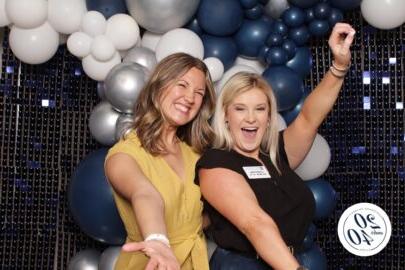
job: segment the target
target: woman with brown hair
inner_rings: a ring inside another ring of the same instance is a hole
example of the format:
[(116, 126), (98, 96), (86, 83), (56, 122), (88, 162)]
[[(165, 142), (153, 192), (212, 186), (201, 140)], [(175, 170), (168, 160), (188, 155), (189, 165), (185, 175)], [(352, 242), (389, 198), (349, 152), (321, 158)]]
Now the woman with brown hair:
[(191, 269), (208, 269), (207, 249), (202, 231), (202, 206), (200, 190), (194, 183), (195, 164), (203, 150), (212, 143), (213, 133), (208, 122), (213, 112), (215, 100), (215, 94), (207, 67), (202, 61), (186, 54), (178, 53), (167, 57), (158, 64), (146, 85), (140, 94), (134, 112), (135, 117), (133, 126), (121, 140), (111, 148), (106, 158), (105, 168), (106, 174), (113, 188), (115, 201), (127, 232), (127, 239), (123, 249), (137, 252), (121, 252), (114, 269)]

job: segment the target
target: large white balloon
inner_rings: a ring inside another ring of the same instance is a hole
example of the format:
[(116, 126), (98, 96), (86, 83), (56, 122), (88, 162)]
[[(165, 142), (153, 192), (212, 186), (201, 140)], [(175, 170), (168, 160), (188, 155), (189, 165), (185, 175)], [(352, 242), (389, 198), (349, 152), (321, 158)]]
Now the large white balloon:
[(244, 65), (249, 66), (253, 68), (259, 73), (261, 74), (266, 68), (267, 67), (260, 62), (261, 61), (250, 59), (248, 59), (241, 56), (238, 56), (235, 61), (235, 65)]
[(128, 15), (124, 14), (116, 14), (109, 18), (107, 22), (106, 32), (106, 36), (110, 38), (114, 45), (117, 50), (126, 50), (134, 46), (139, 38), (140, 30), (138, 25), (134, 19)]
[(45, 0), (6, 0), (6, 10), (8, 17), (13, 24), (20, 28), (34, 28), (38, 27), (44, 23), (47, 18), (48, 6), (48, 2)]
[(222, 90), (223, 87), (228, 80), (234, 75), (239, 72), (248, 72), (258, 74), (257, 70), (249, 66), (243, 65), (235, 65), (226, 71), (222, 77), (222, 79), (215, 84), (215, 89), (218, 96)]
[(87, 34), (83, 32), (76, 32), (69, 36), (69, 37), (67, 41), (67, 47), (70, 53), (71, 53), (77, 57), (81, 58), (85, 57), (90, 54), (91, 50), (92, 38)]
[(47, 21), (44, 24), (36, 28), (30, 29), (22, 29), (13, 24), (9, 37), (9, 41), (10, 47), (14, 54), (22, 61), (29, 64), (38, 64), (43, 63), (49, 60), (56, 52), (58, 48), (59, 44), (59, 35), (51, 26)]
[(373, 26), (380, 29), (390, 29), (398, 27), (402, 25), (405, 21), (405, 0), (363, 0), (361, 3), (361, 12), (366, 21)]
[(330, 148), (327, 142), (321, 135), (317, 134), (310, 150), (303, 161), (295, 171), (303, 180), (311, 180), (317, 178), (323, 174), (329, 166), (331, 157), (331, 153)]
[(114, 45), (110, 39), (104, 35), (99, 35), (93, 39), (91, 47), (91, 53), (94, 58), (99, 61), (104, 62), (109, 61), (115, 54), (117, 52), (114, 46)]
[(158, 44), (162, 36), (162, 34), (158, 34), (147, 31), (143, 34), (141, 41), (141, 46), (153, 50), (151, 51), (156, 51), (157, 44)]
[(10, 24), (11, 22), (7, 14), (6, 9), (6, 0), (0, 0), (0, 27), (6, 26)]
[(107, 22), (103, 14), (97, 11), (90, 11), (86, 13), (82, 19), (81, 26), (81, 30), (86, 33), (92, 37), (93, 37), (104, 34), (106, 30)]
[(204, 55), (204, 50), (203, 43), (199, 36), (192, 31), (188, 29), (182, 28), (178, 28), (170, 31), (163, 35), (156, 47), (156, 57), (159, 62), (164, 58), (172, 54), (180, 52), (186, 53), (202, 60)]
[(121, 58), (118, 52), (116, 52), (112, 59), (106, 62), (101, 62), (96, 60), (91, 54), (82, 59), (82, 63), (83, 69), (88, 76), (94, 80), (99, 81), (104, 81), (107, 76), (108, 73), (113, 67), (121, 62)]
[(65, 34), (71, 34), (77, 31), (79, 31), (82, 19), (87, 11), (86, 2), (82, 0), (48, 0), (48, 20), (49, 22), (57, 32)]
[(210, 73), (211, 78), (213, 82), (215, 82), (221, 79), (224, 73), (224, 66), (222, 62), (218, 58), (214, 57), (211, 57), (204, 59), (204, 63), (205, 63)]

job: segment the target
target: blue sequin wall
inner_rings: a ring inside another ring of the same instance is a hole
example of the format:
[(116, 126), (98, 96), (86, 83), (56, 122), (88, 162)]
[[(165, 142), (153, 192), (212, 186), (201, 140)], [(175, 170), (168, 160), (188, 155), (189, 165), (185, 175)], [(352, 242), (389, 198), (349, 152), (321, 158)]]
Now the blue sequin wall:
[[(71, 257), (82, 249), (94, 247), (103, 250), (103, 246), (83, 234), (72, 219), (67, 204), (67, 187), (75, 167), (89, 152), (100, 147), (91, 137), (87, 125), (91, 110), (99, 101), (95, 83), (83, 73), (80, 61), (73, 56), (62, 46), (54, 57), (47, 63), (35, 66), (20, 63), (12, 54), (5, 38), (3, 48), (0, 82), (0, 162), (1, 183), (0, 188), (0, 269), (65, 269)], [(347, 20), (353, 24), (357, 31), (356, 42), (354, 46), (352, 68), (346, 80), (338, 102), (319, 131), (327, 139), (332, 151), (332, 163), (324, 176), (338, 193), (338, 203), (335, 213), (329, 218), (316, 224), (318, 228), (317, 241), (328, 257), (328, 269), (405, 269), (405, 165), (404, 82), (405, 26), (390, 31), (374, 29), (362, 20), (359, 12), (347, 13)], [(386, 211), (393, 225), (392, 237), (386, 248), (376, 256), (366, 258), (357, 257), (344, 250), (340, 243), (336, 232), (339, 217), (346, 208), (358, 202), (370, 202), (378, 205)], [(306, 86), (313, 89), (330, 66), (330, 55), (326, 40), (314, 40), (311, 44), (313, 56), (313, 67), (311, 75), (306, 79)]]

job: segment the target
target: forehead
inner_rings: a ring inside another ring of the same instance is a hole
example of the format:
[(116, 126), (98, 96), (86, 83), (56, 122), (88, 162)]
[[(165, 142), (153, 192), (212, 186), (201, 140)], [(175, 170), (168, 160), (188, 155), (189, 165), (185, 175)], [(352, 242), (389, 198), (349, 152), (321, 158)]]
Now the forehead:
[(262, 104), (263, 103), (267, 104), (269, 102), (267, 96), (262, 89), (258, 88), (253, 88), (249, 90), (244, 92), (237, 95), (232, 99), (231, 103), (243, 103), (241, 104), (248, 103), (258, 103)]
[(180, 75), (179, 80), (185, 80), (191, 82), (197, 83), (201, 83), (205, 84), (205, 75), (202, 71), (195, 67), (193, 67), (191, 68), (181, 76)]

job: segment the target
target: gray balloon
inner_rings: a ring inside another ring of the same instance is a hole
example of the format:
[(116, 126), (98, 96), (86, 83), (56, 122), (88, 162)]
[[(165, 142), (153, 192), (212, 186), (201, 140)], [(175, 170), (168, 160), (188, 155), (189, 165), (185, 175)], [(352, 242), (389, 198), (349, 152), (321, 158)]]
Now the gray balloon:
[(91, 249), (87, 249), (79, 252), (70, 260), (68, 266), (68, 270), (98, 270), (98, 266), (101, 254), (99, 251)]
[(123, 136), (127, 134), (129, 132), (134, 120), (134, 116), (131, 114), (121, 114), (116, 123), (116, 132), (115, 137), (117, 141)]
[(106, 99), (105, 94), (105, 86), (104, 82), (98, 82), (97, 85), (97, 92), (98, 96), (101, 100), (105, 100)]
[(123, 62), (136, 63), (141, 65), (145, 67), (150, 71), (154, 71), (153, 70), (157, 64), (157, 60), (155, 54), (155, 52), (148, 48), (142, 47), (134, 47), (128, 51), (126, 55), (123, 59)]
[(97, 106), (93, 108), (89, 120), (89, 126), (90, 132), (94, 139), (95, 139), (100, 143), (108, 146), (113, 145), (116, 141), (115, 136), (116, 130), (116, 122), (120, 115), (120, 113), (115, 110), (112, 105), (105, 101), (101, 101)]
[(289, 8), (288, 0), (270, 0), (267, 4), (264, 9), (266, 14), (271, 17), (275, 19), (278, 19), (285, 10)]
[(184, 25), (188, 22), (197, 10), (200, 0), (126, 0), (127, 7), (129, 12), (139, 25), (152, 32), (161, 34)]
[(104, 250), (102, 254), (101, 255), (99, 262), (99, 270), (114, 270), (114, 268), (120, 252), (121, 251), (121, 247), (116, 247), (112, 246)]
[(134, 63), (127, 63), (129, 62), (116, 65), (108, 74), (105, 80), (105, 85), (106, 89), (105, 94), (106, 98), (117, 111), (124, 113), (132, 113), (134, 105), (139, 94), (146, 82), (149, 72), (146, 68), (138, 64)]

